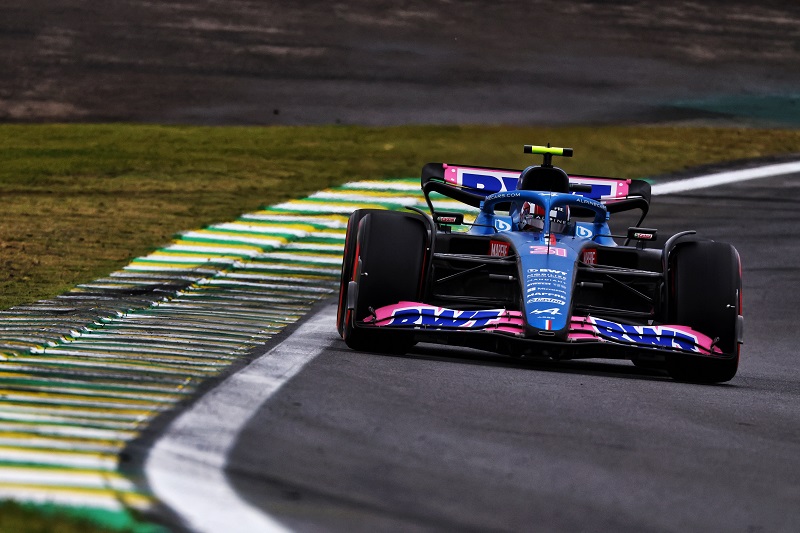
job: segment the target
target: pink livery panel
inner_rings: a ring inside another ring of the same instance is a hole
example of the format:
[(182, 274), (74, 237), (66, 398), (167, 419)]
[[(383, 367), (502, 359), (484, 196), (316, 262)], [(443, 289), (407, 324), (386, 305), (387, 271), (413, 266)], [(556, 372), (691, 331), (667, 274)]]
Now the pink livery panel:
[[(447, 330), (456, 329), (498, 332), (520, 336), (524, 336), (524, 324), (521, 312), (502, 309), (478, 310), (456, 310), (414, 302), (400, 302), (376, 309), (374, 315), (365, 319), (363, 323), (377, 327), (386, 327)], [(674, 325), (630, 325), (590, 316), (572, 316), (567, 341), (571, 343), (592, 342), (606, 342), (665, 350), (692, 352), (708, 355), (722, 354), (709, 337), (686, 326)]]
[[(448, 184), (469, 189), (474, 192), (482, 193), (486, 195), (498, 192), (515, 191), (521, 170), (514, 170), (494, 169), (443, 164), (444, 179)], [(569, 175), (570, 183), (578, 183), (592, 186), (592, 192), (575, 193), (601, 201), (612, 201), (628, 197), (631, 180), (589, 176)]]

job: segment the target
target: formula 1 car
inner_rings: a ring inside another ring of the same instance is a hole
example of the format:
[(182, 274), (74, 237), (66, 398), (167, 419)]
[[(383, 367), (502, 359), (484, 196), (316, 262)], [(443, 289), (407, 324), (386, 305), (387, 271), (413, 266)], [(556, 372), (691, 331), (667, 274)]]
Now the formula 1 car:
[[(741, 264), (737, 250), (731, 245), (698, 238), (694, 231), (679, 232), (657, 245), (657, 230), (641, 227), (650, 205), (650, 185), (642, 180), (570, 175), (552, 164), (553, 155), (571, 157), (573, 149), (525, 145), (524, 152), (543, 155), (543, 164), (515, 170), (431, 163), (422, 168), (421, 187), (431, 214), (415, 208), (407, 212), (366, 209), (356, 210), (349, 219), (344, 252), (337, 322), (338, 332), (352, 350), (403, 353), (420, 341), (465, 346), (516, 356), (570, 359), (593, 357), (628, 359), (638, 366), (665, 369), (674, 379), (707, 383), (728, 381), (736, 375), (743, 332)], [(466, 232), (463, 212), (436, 210), (430, 196), (435, 193), (480, 209)], [(642, 212), (638, 222), (622, 236), (610, 234), (610, 214), (631, 210)]]

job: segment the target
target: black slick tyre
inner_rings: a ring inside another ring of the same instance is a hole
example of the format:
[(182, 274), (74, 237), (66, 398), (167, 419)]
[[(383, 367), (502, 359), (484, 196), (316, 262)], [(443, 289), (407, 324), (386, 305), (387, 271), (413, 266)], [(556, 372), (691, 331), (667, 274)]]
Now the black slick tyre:
[(346, 307), (347, 291), (349, 282), (353, 281), (355, 260), (357, 250), (356, 246), (359, 226), (360, 221), (366, 216), (372, 213), (380, 212), (383, 210), (373, 209), (360, 209), (353, 212), (348, 220), (344, 248), (337, 313), (337, 329), (340, 336), (344, 337), (345, 325), (347, 318), (347, 311)]
[[(349, 268), (349, 275), (343, 270), (342, 286), (340, 290), (340, 307), (341, 333), (348, 347), (360, 351), (372, 351), (392, 353), (406, 353), (414, 344), (413, 334), (409, 332), (395, 332), (358, 324), (372, 314), (372, 310), (402, 301), (418, 301), (422, 286), (428, 239), (426, 220), (418, 214), (390, 211), (370, 210), (352, 215), (358, 218), (355, 244), (350, 262), (346, 252), (343, 268)], [(353, 229), (349, 223), (348, 238)], [(351, 283), (355, 284), (354, 288), (350, 288)]]
[(679, 245), (671, 254), (669, 273), (669, 314), (671, 323), (688, 326), (716, 340), (716, 345), (729, 358), (719, 358), (692, 356), (670, 357), (667, 362), (667, 370), (672, 377), (678, 380), (705, 383), (727, 382), (734, 377), (738, 368), (740, 348), (739, 338), (741, 325), (738, 317), (741, 313), (742, 295), (741, 266), (739, 255), (735, 248), (728, 244), (709, 241), (697, 241)]

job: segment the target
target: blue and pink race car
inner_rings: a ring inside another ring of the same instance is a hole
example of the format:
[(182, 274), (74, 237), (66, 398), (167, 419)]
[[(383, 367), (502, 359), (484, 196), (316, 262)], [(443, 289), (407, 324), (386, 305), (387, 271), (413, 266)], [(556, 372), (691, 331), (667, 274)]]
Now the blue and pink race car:
[[(650, 206), (650, 186), (646, 181), (574, 175), (552, 165), (552, 156), (572, 156), (569, 148), (525, 146), (525, 153), (542, 154), (544, 163), (519, 170), (430, 163), (422, 169), (421, 186), (431, 213), (416, 210), (405, 212), (364, 209), (352, 213), (347, 229), (337, 323), (339, 332), (350, 349), (404, 354), (418, 342), (468, 346), (514, 356), (572, 359), (594, 357), (629, 359), (639, 366), (664, 369), (677, 380), (720, 383), (732, 379), (737, 371), (743, 328), (740, 255), (732, 245), (698, 238), (694, 231), (685, 231), (660, 241), (656, 229), (640, 227)], [(472, 223), (465, 223), (463, 211), (437, 211), (431, 197), (441, 195), (479, 209)], [(609, 226), (610, 214), (626, 211), (641, 212), (637, 223), (623, 235), (613, 235)]]

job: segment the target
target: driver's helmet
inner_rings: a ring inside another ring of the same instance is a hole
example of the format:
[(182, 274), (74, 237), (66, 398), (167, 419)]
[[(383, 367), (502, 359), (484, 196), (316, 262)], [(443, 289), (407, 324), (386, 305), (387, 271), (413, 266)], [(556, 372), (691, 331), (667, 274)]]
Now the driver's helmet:
[(520, 212), (519, 225), (520, 231), (538, 232), (542, 231), (544, 227), (544, 209), (538, 205), (528, 202), (524, 202)]
[(566, 231), (570, 221), (570, 214), (568, 205), (551, 208), (550, 215), (550, 233), (563, 233)]
[[(532, 204), (529, 202), (524, 202), (520, 212), (519, 225), (519, 230), (524, 231), (539, 232), (543, 230), (544, 226), (544, 208), (536, 204)], [(567, 228), (570, 219), (568, 206), (551, 207), (550, 216), (550, 233), (563, 233)]]

